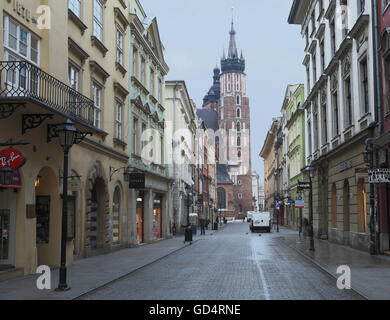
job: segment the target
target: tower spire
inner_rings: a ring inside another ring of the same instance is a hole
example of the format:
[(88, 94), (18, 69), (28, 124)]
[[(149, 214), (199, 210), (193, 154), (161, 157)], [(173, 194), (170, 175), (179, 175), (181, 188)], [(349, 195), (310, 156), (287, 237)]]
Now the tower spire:
[(228, 55), (229, 58), (237, 58), (238, 56), (238, 52), (236, 43), (235, 39), (235, 35), (236, 33), (234, 29), (234, 2), (233, 0), (232, 13), (232, 18), (231, 29), (229, 33), (230, 35), (230, 39)]

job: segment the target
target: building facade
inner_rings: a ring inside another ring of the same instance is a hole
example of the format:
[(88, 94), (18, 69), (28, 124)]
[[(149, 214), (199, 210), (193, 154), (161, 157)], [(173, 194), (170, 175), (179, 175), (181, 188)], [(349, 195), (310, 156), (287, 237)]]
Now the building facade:
[(149, 243), (172, 236), (173, 230), (172, 190), (173, 180), (169, 175), (167, 154), (172, 141), (168, 139), (170, 133), (165, 131), (166, 127), (165, 86), (165, 77), (169, 70), (164, 58), (164, 48), (160, 39), (156, 17), (147, 16), (138, 0), (131, 0), (130, 5), (130, 11), (129, 16), (130, 30), (128, 34), (131, 60), (127, 76), (129, 80), (129, 119), (130, 127), (128, 139), (130, 157), (129, 162), (132, 171), (142, 173), (145, 178), (145, 188), (139, 189), (131, 189), (128, 199), (131, 211), (137, 213), (132, 218), (132, 241), (135, 245), (145, 243)]
[(301, 34), (303, 39), (304, 55), (303, 65), (306, 71), (305, 97), (306, 141), (306, 162), (313, 165), (316, 170), (313, 186), (314, 208), (314, 232), (317, 237), (368, 251), (370, 246), (370, 231), (368, 227), (371, 219), (367, 209), (369, 204), (367, 194), (369, 187), (367, 178), (359, 174), (367, 165), (363, 156), (366, 141), (369, 137), (375, 122), (374, 83), (373, 20), (371, 13), (371, 1), (346, 1), (342, 0), (322, 1), (305, 1), (295, 0), (290, 13), (289, 23), (301, 25)]
[[(287, 121), (286, 125), (288, 129), (287, 146), (288, 144), (288, 160), (289, 158), (288, 172), (289, 186), (288, 191), (290, 199), (296, 201), (300, 195), (303, 199), (303, 195), (298, 190), (298, 184), (300, 181), (304, 182), (305, 178), (302, 171), (306, 166), (305, 139), (305, 118), (304, 103), (305, 99), (304, 94), (304, 84), (299, 84), (301, 85), (294, 86), (294, 90), (290, 92), (286, 109), (287, 113)], [(287, 210), (287, 224), (291, 227), (295, 228), (300, 226), (300, 217), (304, 215), (301, 209), (296, 209), (294, 204), (292, 201)]]
[[(21, 151), (25, 160), (24, 166), (14, 167), (12, 183), (3, 180), (0, 204), (2, 227), (7, 235), (1, 246), (0, 264), (17, 268), (24, 274), (34, 274), (38, 265), (59, 266), (60, 259), (62, 203), (61, 198), (62, 189), (64, 152), (58, 142), (58, 125), (68, 120), (72, 121), (78, 132), (77, 137), (69, 155), (67, 264), (72, 264), (74, 257), (85, 257), (114, 250), (129, 245), (131, 230), (127, 199), (128, 192), (122, 172), (113, 173), (115, 169), (127, 167), (128, 161), (127, 136), (128, 125), (126, 104), (128, 83), (126, 68), (129, 62), (128, 41), (124, 35), (128, 32), (128, 4), (122, 1), (103, 2), (98, 0), (85, 2), (75, 1), (3, 1), (0, 5), (0, 12), (4, 30), (0, 36), (1, 75), (0, 102), (0, 140), (7, 146)], [(15, 141), (24, 143), (19, 146)]]
[(173, 189), (173, 210), (175, 229), (179, 232), (184, 233), (184, 227), (189, 224), (189, 214), (194, 212), (193, 203), (194, 168), (196, 164), (195, 159), (195, 145), (197, 130), (196, 123), (197, 119), (193, 102), (190, 97), (184, 81), (166, 81), (166, 116), (167, 122), (172, 131), (172, 152), (168, 154), (168, 158), (173, 160), (173, 163), (169, 164), (170, 175), (174, 178), (175, 182)]

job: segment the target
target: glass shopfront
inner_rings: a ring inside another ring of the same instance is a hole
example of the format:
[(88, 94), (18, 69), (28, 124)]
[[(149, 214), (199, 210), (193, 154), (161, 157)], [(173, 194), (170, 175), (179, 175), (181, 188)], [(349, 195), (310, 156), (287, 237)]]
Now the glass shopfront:
[(143, 233), (144, 227), (144, 195), (141, 191), (139, 195), (137, 198), (136, 216), (137, 234), (137, 240), (138, 244), (142, 244), (144, 241), (144, 231)]
[(160, 195), (156, 195), (154, 200), (153, 215), (153, 231), (155, 239), (157, 240), (162, 238), (162, 196)]

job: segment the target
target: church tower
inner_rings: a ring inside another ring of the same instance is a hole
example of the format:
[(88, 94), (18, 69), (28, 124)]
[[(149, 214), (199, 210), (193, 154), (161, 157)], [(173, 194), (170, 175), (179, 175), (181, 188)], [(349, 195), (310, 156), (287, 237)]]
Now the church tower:
[(219, 125), (221, 129), (225, 129), (228, 135), (227, 141), (228, 145), (227, 149), (228, 159), (227, 163), (229, 175), (234, 183), (234, 201), (237, 214), (245, 214), (249, 211), (253, 210), (252, 194), (251, 163), (250, 114), (249, 99), (246, 92), (246, 85), (245, 62), (242, 52), (239, 57), (236, 41), (236, 32), (234, 28), (234, 22), (232, 21), (230, 33), (230, 37), (229, 48), (226, 56), (224, 50), (221, 62), (221, 69), (220, 82), (221, 86), (220, 95), (220, 102), (218, 108)]

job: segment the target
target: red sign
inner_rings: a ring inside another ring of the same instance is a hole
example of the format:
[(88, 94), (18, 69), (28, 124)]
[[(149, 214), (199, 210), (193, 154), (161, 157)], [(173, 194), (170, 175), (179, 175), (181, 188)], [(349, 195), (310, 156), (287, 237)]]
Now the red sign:
[(25, 164), (26, 158), (24, 154), (20, 151), (16, 149), (12, 148), (8, 148), (1, 151), (0, 152), (0, 170), (3, 169), (7, 168), (7, 167), (12, 170), (15, 170), (21, 167)]

